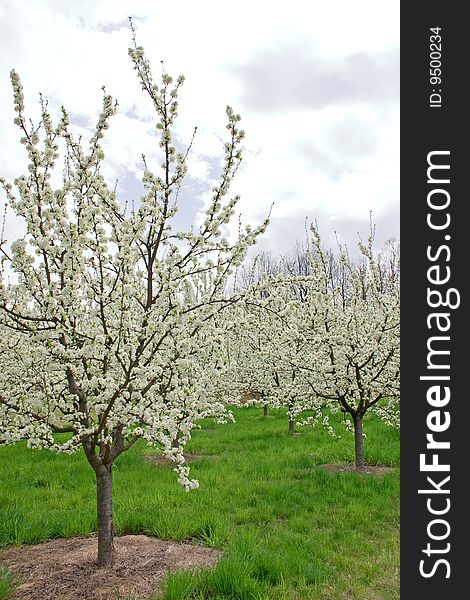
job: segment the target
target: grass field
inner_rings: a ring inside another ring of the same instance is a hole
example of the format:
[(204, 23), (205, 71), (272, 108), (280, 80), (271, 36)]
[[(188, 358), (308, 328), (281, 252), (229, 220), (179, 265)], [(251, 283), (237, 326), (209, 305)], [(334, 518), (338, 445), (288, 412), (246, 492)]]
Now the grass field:
[[(200, 423), (208, 429), (195, 432), (186, 451), (209, 456), (191, 464), (191, 475), (200, 481), (200, 489), (187, 493), (180, 487), (170, 467), (143, 461), (143, 455), (153, 451), (143, 444), (136, 446), (117, 460), (114, 472), (114, 520), (117, 533), (144, 533), (166, 539), (197, 541), (223, 550), (223, 557), (215, 569), (194, 574), (174, 573), (167, 577), (164, 600), (294, 600), (331, 599), (392, 600), (398, 598), (399, 508), (399, 434), (371, 416), (364, 420), (366, 462), (374, 464), (387, 464), (397, 468), (387, 475), (358, 475), (354, 473), (329, 473), (319, 466), (325, 463), (353, 461), (353, 436), (345, 431), (338, 441), (320, 429), (304, 428), (299, 435), (289, 436), (284, 411), (272, 411), (264, 418), (260, 409), (236, 409), (237, 423), (219, 426), (209, 422)], [(94, 473), (81, 453), (69, 456), (29, 450), (22, 443), (11, 447), (0, 447), (0, 545), (33, 544), (52, 538), (89, 534), (96, 529)], [(8, 597), (11, 576), (0, 568), (0, 599)]]

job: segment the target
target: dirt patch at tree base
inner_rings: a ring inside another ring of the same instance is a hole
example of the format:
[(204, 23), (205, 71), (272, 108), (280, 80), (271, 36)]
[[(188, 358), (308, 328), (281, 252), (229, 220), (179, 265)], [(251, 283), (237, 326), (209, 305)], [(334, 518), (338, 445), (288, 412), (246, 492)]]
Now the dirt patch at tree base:
[(150, 594), (160, 589), (162, 578), (168, 570), (207, 568), (215, 565), (220, 555), (218, 551), (207, 547), (161, 540), (143, 535), (128, 535), (115, 538), (115, 562), (112, 568), (98, 567), (96, 563), (97, 549), (97, 537), (92, 537), (55, 540), (36, 545), (9, 548), (0, 555), (0, 563), (13, 573), (15, 584), (13, 593), (8, 596), (9, 600), (111, 600), (124, 599), (128, 595), (136, 600), (143, 600)]
[[(160, 455), (144, 455), (144, 460), (148, 462), (152, 462), (156, 463), (160, 465), (174, 465), (173, 461), (167, 457), (159, 454)], [(192, 462), (205, 459), (216, 460), (218, 457), (214, 455), (205, 455), (184, 453), (183, 455), (186, 463)]]
[(359, 474), (370, 474), (383, 475), (389, 473), (393, 471), (393, 467), (385, 465), (365, 465), (365, 467), (359, 469), (353, 464), (349, 464), (345, 463), (343, 464), (334, 463), (330, 464), (324, 464), (320, 466), (329, 472), (336, 473), (347, 472)]

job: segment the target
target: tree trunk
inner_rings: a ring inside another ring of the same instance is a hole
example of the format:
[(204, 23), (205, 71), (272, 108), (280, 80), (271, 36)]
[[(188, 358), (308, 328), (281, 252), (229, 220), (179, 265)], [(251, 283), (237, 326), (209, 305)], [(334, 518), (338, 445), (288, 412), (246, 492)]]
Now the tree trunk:
[(263, 409), (263, 415), (265, 418), (268, 414), (268, 408), (267, 404), (264, 404)]
[(289, 419), (289, 434), (294, 434), (295, 422), (293, 419)]
[(355, 415), (354, 418), (355, 449), (355, 463), (357, 469), (363, 469), (365, 465), (364, 460), (364, 447), (363, 440), (362, 423), (363, 415)]
[(112, 498), (112, 463), (108, 465), (101, 465), (97, 468), (96, 473), (97, 507), (98, 523), (98, 566), (112, 566), (114, 557), (113, 525)]
[(172, 440), (171, 444), (172, 448), (179, 448), (181, 444), (180, 445), (180, 440), (181, 434), (178, 430), (177, 436)]

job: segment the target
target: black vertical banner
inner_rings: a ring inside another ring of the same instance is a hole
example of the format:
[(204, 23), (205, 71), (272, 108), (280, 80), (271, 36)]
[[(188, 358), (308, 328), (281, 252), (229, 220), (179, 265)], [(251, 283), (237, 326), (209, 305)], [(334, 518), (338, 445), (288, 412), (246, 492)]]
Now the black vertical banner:
[(401, 150), (402, 338), (402, 436), (401, 459), (402, 470), (401, 599), (469, 598), (470, 555), (467, 544), (470, 534), (470, 502), (466, 492), (470, 474), (470, 392), (470, 369), (468, 281), (470, 277), (470, 220), (467, 216), (470, 200), (467, 188), (470, 174), (468, 144), (469, 132), (469, 105), (464, 89), (468, 87), (469, 32), (463, 3), (430, 1), (423, 3), (402, 3), (401, 24)]

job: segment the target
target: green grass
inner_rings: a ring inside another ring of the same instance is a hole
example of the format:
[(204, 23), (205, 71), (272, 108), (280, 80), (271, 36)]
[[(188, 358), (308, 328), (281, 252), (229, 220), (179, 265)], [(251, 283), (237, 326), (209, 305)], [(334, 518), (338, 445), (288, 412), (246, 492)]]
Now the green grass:
[(0, 600), (7, 599), (8, 595), (13, 587), (13, 578), (12, 574), (8, 572), (4, 567), (0, 567)]
[[(340, 439), (333, 439), (322, 429), (303, 428), (301, 435), (287, 435), (287, 420), (283, 411), (271, 411), (266, 419), (259, 408), (235, 410), (237, 423), (221, 426), (203, 423), (208, 429), (195, 432), (186, 450), (197, 454), (218, 456), (191, 463), (191, 475), (200, 481), (200, 489), (187, 493), (179, 486), (170, 467), (143, 461), (143, 454), (151, 452), (145, 445), (137, 445), (117, 460), (114, 472), (114, 520), (117, 533), (142, 533), (166, 539), (197, 541), (223, 550), (223, 557), (213, 570), (168, 575), (164, 600), (271, 600), (336, 599), (391, 600), (398, 598), (399, 480), (399, 434), (373, 417), (366, 417), (364, 424), (366, 461), (375, 464), (388, 464), (397, 468), (383, 476), (327, 472), (319, 466), (324, 463), (353, 461), (353, 435), (344, 430)], [(87, 534), (96, 529), (94, 474), (81, 452), (72, 456), (28, 449), (23, 443), (0, 449), (0, 545), (33, 544), (47, 539)], [(5, 597), (10, 584), (7, 574), (0, 571), (0, 600)]]

